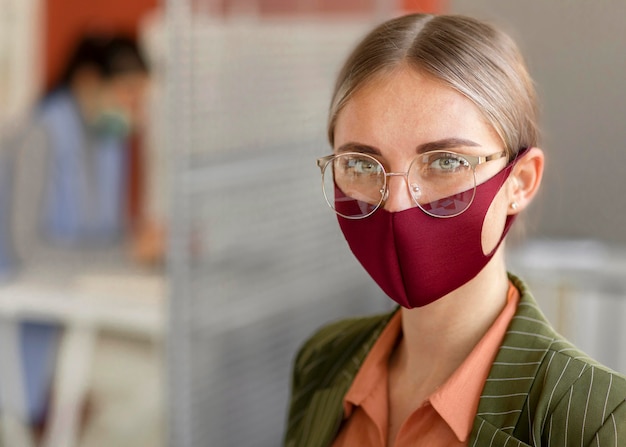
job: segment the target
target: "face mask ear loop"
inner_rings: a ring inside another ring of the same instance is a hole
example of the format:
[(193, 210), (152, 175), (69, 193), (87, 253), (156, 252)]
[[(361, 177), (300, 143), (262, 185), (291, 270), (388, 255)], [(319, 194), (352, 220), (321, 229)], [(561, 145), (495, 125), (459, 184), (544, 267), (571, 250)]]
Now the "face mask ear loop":
[[(493, 250), (484, 256), (492, 257), (493, 255), (500, 246), (504, 240), (515, 220), (519, 214), (515, 213), (507, 216), (504, 229), (499, 242)], [(520, 150), (513, 159), (504, 169), (509, 171), (504, 179), (503, 178), (502, 184), (504, 184), (512, 172), (515, 165), (529, 150), (531, 148), (527, 147)]]
[[(512, 172), (514, 167), (521, 158), (528, 152), (530, 148), (526, 147), (519, 150), (513, 159), (507, 163), (507, 164), (503, 169), (504, 171), (508, 171), (502, 181), (499, 188), (501, 188), (507, 180)], [(505, 235), (508, 230), (508, 228), (510, 225), (507, 217), (507, 225), (505, 228)]]
[(527, 147), (520, 149), (514, 157), (509, 163), (509, 165), (513, 166), (522, 158), (527, 154), (530, 149), (530, 147)]
[[(507, 215), (504, 228), (501, 236), (499, 241), (491, 252), (484, 254), (484, 256), (491, 258), (495, 253), (502, 243), (514, 222), (518, 214), (513, 214), (511, 215)], [(502, 170), (507, 171), (505, 176), (503, 177), (500, 185), (498, 190), (500, 190), (509, 177), (512, 172), (513, 168), (517, 162), (520, 158), (520, 156), (517, 156)], [(517, 154), (520, 154), (525, 153), (527, 149), (524, 149)]]

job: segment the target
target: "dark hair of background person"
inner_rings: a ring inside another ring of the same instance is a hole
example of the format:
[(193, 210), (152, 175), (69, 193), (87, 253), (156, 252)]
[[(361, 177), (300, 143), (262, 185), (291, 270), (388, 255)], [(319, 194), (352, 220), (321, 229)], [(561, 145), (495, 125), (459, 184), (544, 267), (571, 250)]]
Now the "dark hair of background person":
[(139, 72), (148, 73), (149, 67), (146, 59), (135, 39), (128, 36), (99, 34), (86, 34), (79, 38), (69, 56), (59, 77), (47, 90), (45, 96), (70, 85), (76, 74), (82, 69), (89, 68), (94, 70), (106, 81), (120, 75)]

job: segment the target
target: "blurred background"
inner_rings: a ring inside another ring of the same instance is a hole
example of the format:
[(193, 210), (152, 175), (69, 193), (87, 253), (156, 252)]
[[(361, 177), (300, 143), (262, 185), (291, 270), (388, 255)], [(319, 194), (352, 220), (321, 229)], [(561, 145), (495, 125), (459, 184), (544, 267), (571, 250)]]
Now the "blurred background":
[(279, 446), (289, 390), (289, 374), (294, 353), (307, 335), (325, 322), (347, 316), (388, 310), (390, 304), (352, 257), (322, 196), (315, 159), (330, 152), (324, 127), (333, 81), (344, 58), (362, 34), (384, 19), (408, 11), (465, 13), (497, 23), (514, 36), (522, 47), (539, 92), (542, 109), (542, 145), (547, 154), (547, 171), (541, 196), (509, 239), (509, 267), (528, 281), (542, 307), (556, 328), (597, 359), (624, 373), (626, 369), (626, 198), (625, 189), (626, 45), (626, 4), (620, 0), (502, 2), (489, 0), (0, 0), (0, 446)]

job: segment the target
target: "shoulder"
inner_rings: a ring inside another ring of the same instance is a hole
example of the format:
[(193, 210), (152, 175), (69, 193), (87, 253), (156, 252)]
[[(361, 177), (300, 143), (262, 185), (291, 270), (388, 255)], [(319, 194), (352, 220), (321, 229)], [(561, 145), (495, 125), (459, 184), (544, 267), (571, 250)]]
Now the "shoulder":
[(516, 284), (521, 294), (520, 304), (511, 324), (507, 335), (519, 337), (529, 348), (543, 350), (539, 373), (542, 377), (541, 387), (544, 391), (548, 390), (553, 397), (562, 396), (565, 391), (577, 390), (579, 388), (587, 390), (593, 385), (597, 385), (604, 380), (610, 381), (614, 391), (622, 393), (622, 401), (626, 396), (626, 377), (599, 363), (583, 352), (555, 331), (539, 309), (526, 285), (520, 280), (516, 278)]
[(567, 400), (583, 398), (585, 405), (592, 405), (594, 400), (598, 400), (610, 410), (613, 402), (613, 407), (622, 403), (626, 398), (626, 377), (597, 362), (565, 340), (558, 336), (551, 344), (543, 364), (545, 368), (541, 385), (544, 393), (548, 393), (553, 396), (551, 407), (555, 407)]
[[(302, 426), (305, 414), (313, 408), (316, 414), (324, 413), (324, 418), (330, 418), (341, 413), (341, 399), (356, 372), (377, 338), (393, 314), (393, 313), (368, 317), (348, 319), (329, 324), (321, 328), (306, 341), (297, 353), (293, 369), (289, 407), (285, 440), (287, 445), (296, 445), (298, 436), (302, 436)], [(322, 410), (313, 401), (317, 391), (332, 389), (332, 401), (327, 402)]]
[(55, 90), (48, 93), (43, 97), (41, 99), (37, 105), (38, 112), (42, 113), (46, 113), (50, 111), (54, 110), (58, 108), (63, 108), (67, 107), (73, 102), (72, 95), (69, 89), (65, 88), (59, 88)]
[(535, 390), (536, 408), (545, 410), (545, 416), (542, 421), (544, 437), (555, 439), (576, 439), (586, 445), (597, 437), (598, 445), (606, 445), (599, 442), (600, 436), (604, 436), (611, 446), (618, 435), (626, 440), (626, 377), (598, 363), (563, 339), (557, 338), (550, 346), (542, 366), (540, 375), (535, 381)]
[(305, 373), (314, 377), (325, 371), (329, 365), (336, 365), (353, 356), (360, 350), (364, 350), (364, 357), (371, 344), (366, 342), (374, 337), (384, 328), (392, 314), (382, 314), (366, 317), (345, 319), (328, 324), (319, 329), (305, 342), (297, 353), (294, 365), (294, 374), (301, 374)]
[(579, 445), (586, 445), (593, 440), (598, 445), (606, 445), (601, 442), (606, 436), (606, 441), (610, 446), (619, 432), (621, 438), (626, 439), (626, 377), (597, 362), (554, 331), (538, 308), (526, 286), (521, 281), (516, 284), (522, 296), (518, 310), (510, 327), (509, 336), (525, 341), (517, 345), (527, 351), (518, 351), (516, 356), (524, 355), (528, 358), (537, 352), (537, 365), (525, 410), (527, 419), (532, 422), (532, 429), (535, 438), (539, 436), (545, 439), (567, 439)]
[(40, 101), (35, 111), (36, 120), (42, 125), (48, 127), (59, 126), (61, 127), (66, 126), (70, 123), (75, 124), (80, 122), (80, 117), (77, 104), (74, 97), (68, 89), (60, 89), (50, 93)]

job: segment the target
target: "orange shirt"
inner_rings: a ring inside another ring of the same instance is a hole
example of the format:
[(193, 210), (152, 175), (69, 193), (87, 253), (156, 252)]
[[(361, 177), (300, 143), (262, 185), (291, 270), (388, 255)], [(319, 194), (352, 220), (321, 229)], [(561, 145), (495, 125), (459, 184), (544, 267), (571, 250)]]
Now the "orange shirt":
[[(506, 305), (487, 332), (460, 366), (431, 396), (404, 421), (397, 435), (394, 447), (417, 446), (439, 447), (466, 446), (477, 410), (481, 392), (508, 326), (515, 312), (519, 298), (519, 291), (510, 282)], [(332, 447), (352, 447), (357, 446), (382, 447), (387, 445), (388, 427), (388, 360), (401, 334), (401, 315), (398, 311), (383, 331), (365, 360), (343, 400), (344, 412), (344, 423)]]

